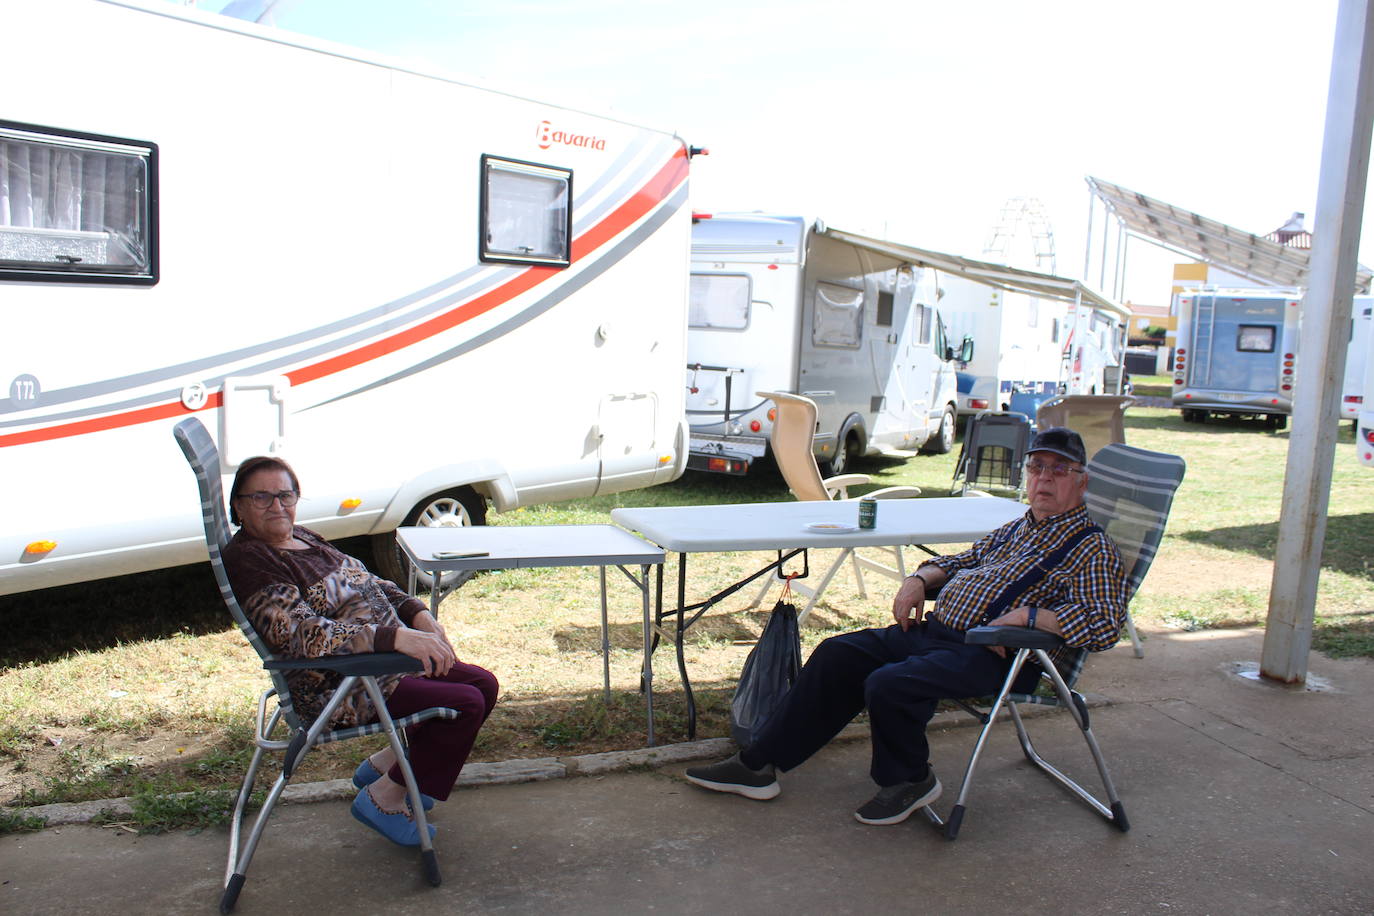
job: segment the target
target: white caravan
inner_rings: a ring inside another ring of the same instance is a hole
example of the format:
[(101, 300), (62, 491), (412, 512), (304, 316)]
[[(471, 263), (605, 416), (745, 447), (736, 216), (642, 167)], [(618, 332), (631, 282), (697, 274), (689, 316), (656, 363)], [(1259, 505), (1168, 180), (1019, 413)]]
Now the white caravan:
[(1177, 295), (1178, 338), (1173, 369), (1173, 406), (1181, 408), (1185, 422), (1205, 422), (1212, 414), (1262, 418), (1271, 429), (1282, 429), (1291, 413), (1299, 339), (1300, 291), (1291, 289), (1220, 289), (1192, 290)]
[(1013, 394), (1055, 395), (1063, 391), (1064, 348), (1069, 335), (1068, 318), (1072, 306), (954, 276), (940, 275), (938, 282), (941, 291), (940, 308), (953, 338), (971, 337), (974, 343), (971, 359), (960, 365), (956, 374), (958, 382), (958, 411), (961, 416), (988, 410), (1008, 411)]
[[(159, 2), (42, 1), (9, 5), (0, 81), (7, 89), (0, 131), (0, 292), (5, 304), (0, 399), (0, 594), (203, 560), (196, 486), (170, 433), (176, 421), (198, 415), (216, 439), (228, 473), (253, 453), (278, 453), (294, 463), (305, 483), (298, 519), (328, 537), (372, 534), (386, 546), (401, 523), (481, 521), (486, 510), (613, 492), (673, 480), (686, 468), (683, 390), (690, 212), (686, 205), (689, 149), (675, 136), (426, 74), (358, 52)], [(378, 550), (379, 560), (399, 574), (394, 551)]]
[(1358, 462), (1367, 467), (1374, 467), (1374, 355), (1368, 351), (1374, 350), (1374, 332), (1366, 337), (1366, 346), (1363, 360), (1364, 372), (1362, 401), (1355, 424), (1355, 451)]
[(1073, 395), (1121, 394), (1124, 380), (1125, 355), (1128, 333), (1129, 310), (1113, 301), (1095, 296), (1091, 301), (1085, 299), (1068, 309), (1068, 337), (1062, 351), (1063, 366), (1061, 372), (1063, 393)]
[(738, 475), (747, 473), (754, 459), (765, 456), (771, 427), (771, 402), (756, 395), (763, 390), (798, 392), (816, 401), (819, 411), (814, 450), (826, 474), (840, 473), (854, 457), (882, 452), (909, 455), (918, 447), (946, 453), (953, 445), (956, 389), (951, 353), (928, 271), (902, 257), (878, 251), (857, 237), (843, 238), (822, 223), (794, 216), (699, 214), (693, 229), (687, 372), (687, 416), (691, 429), (690, 468)]
[(1358, 420), (1365, 398), (1365, 376), (1371, 340), (1371, 307), (1374, 303), (1374, 297), (1355, 296), (1352, 303), (1351, 337), (1348, 346), (1340, 408), (1340, 419)]

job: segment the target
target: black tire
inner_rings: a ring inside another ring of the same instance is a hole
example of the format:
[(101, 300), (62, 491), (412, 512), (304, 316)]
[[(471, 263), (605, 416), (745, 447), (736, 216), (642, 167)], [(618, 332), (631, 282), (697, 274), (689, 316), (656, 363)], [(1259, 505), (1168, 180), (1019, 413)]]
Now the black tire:
[[(484, 497), (470, 487), (461, 487), (431, 495), (412, 508), (400, 526), (462, 526), (486, 524), (487, 505)], [(378, 575), (405, 588), (411, 566), (396, 542), (395, 531), (373, 535), (372, 547)], [(442, 588), (454, 588), (467, 573), (451, 572), (444, 575), (440, 583)], [(430, 590), (433, 585), (433, 577), (422, 571), (417, 571), (417, 589)]]
[(858, 450), (857, 435), (851, 430), (845, 436), (843, 440), (838, 443), (834, 454), (830, 459), (819, 463), (819, 467), (822, 477), (831, 477), (840, 475), (847, 472)]
[(955, 438), (956, 426), (956, 416), (954, 406), (946, 405), (941, 415), (939, 427), (923, 446), (922, 450), (928, 454), (947, 454), (952, 450)]

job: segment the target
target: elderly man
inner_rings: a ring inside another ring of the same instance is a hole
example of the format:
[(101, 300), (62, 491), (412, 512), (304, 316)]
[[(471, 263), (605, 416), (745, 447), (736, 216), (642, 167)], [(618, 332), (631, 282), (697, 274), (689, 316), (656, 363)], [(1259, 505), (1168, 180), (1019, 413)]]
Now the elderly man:
[[(1067, 646), (1104, 651), (1117, 641), (1124, 618), (1126, 595), (1124, 568), (1110, 539), (1090, 518), (1083, 502), (1087, 481), (1085, 450), (1080, 435), (1064, 427), (1042, 430), (1031, 442), (1026, 461), (1029, 512), (982, 538), (967, 551), (926, 561), (900, 586), (893, 603), (894, 625), (827, 638), (814, 650), (796, 682), (753, 743), (725, 761), (686, 770), (686, 779), (704, 788), (766, 801), (780, 794), (775, 771), (793, 769), (819, 750), (865, 707), (869, 712), (872, 752), (870, 773), (880, 791), (854, 813), (859, 822), (876, 825), (896, 824), (939, 797), (942, 787), (930, 766), (925, 729), (940, 699), (989, 695), (1001, 688), (1011, 662), (1003, 649), (964, 644), (964, 631), (979, 625), (1033, 627), (1063, 636)], [(1032, 689), (1040, 670), (1029, 664), (1018, 677), (1017, 690)], [(921, 620), (926, 599), (935, 599), (934, 609)]]

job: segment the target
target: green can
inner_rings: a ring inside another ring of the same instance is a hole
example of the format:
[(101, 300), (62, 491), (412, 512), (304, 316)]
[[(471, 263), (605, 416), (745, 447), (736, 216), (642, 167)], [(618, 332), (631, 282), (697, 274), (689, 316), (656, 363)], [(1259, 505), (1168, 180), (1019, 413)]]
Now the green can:
[(859, 527), (862, 529), (873, 529), (876, 524), (877, 500), (870, 497), (865, 497), (859, 500)]

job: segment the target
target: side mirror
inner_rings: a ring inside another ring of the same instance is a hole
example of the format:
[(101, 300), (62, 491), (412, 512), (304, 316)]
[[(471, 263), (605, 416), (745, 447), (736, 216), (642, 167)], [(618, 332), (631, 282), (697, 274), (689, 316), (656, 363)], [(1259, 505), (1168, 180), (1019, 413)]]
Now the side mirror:
[(974, 342), (972, 336), (965, 336), (961, 344), (959, 355), (959, 361), (966, 363), (970, 362), (974, 353)]

